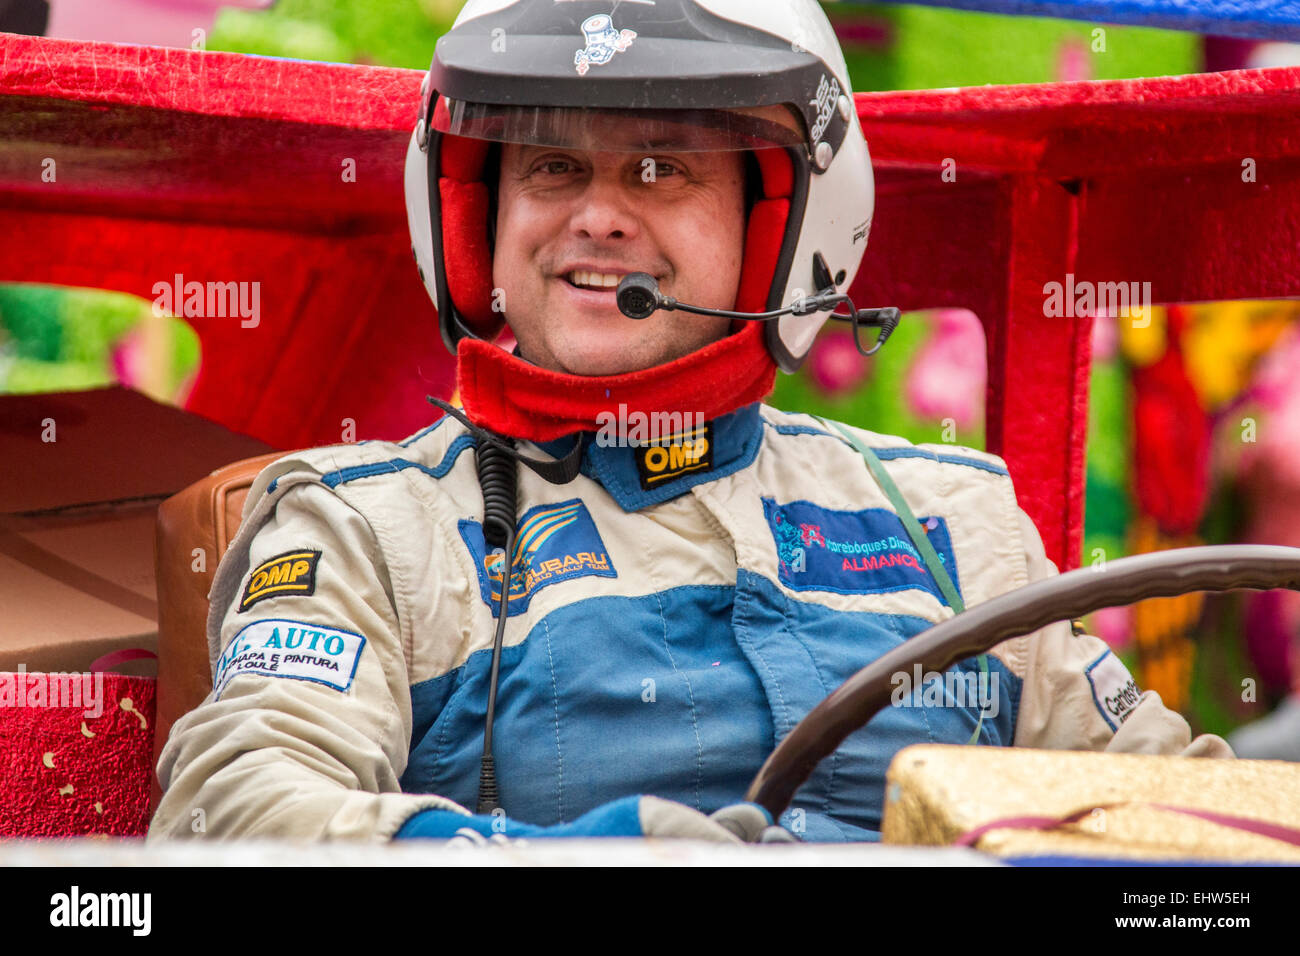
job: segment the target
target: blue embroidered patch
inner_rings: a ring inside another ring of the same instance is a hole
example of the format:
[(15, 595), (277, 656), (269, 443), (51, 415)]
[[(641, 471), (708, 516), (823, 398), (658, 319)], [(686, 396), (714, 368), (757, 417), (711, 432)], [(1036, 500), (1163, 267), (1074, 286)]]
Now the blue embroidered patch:
[(1142, 699), (1142, 692), (1121, 660), (1109, 648), (1084, 669), (1093, 692), (1095, 707), (1112, 731), (1117, 731), (1122, 723), (1130, 716)]
[[(534, 593), (550, 584), (585, 576), (617, 577), (617, 573), (592, 518), (581, 500), (573, 499), (563, 503), (532, 508), (523, 515), (517, 527), (508, 608), (510, 617), (526, 611)], [(482, 599), (490, 606), (495, 618), (499, 607), (504, 556), (501, 552), (487, 554), (481, 523), (463, 519), (458, 524), (461, 535), (471, 553), (478, 575)]]
[(215, 696), (218, 700), (233, 677), (248, 674), (266, 677), (289, 678), (322, 684), (346, 692), (352, 684), (361, 654), (366, 644), (366, 638), (354, 632), (293, 620), (269, 619), (250, 623), (240, 630), (226, 647), (218, 661), (214, 682)]
[[(884, 508), (844, 511), (823, 508), (806, 501), (777, 504), (774, 499), (764, 497), (762, 506), (777, 548), (779, 581), (794, 590), (822, 590), (843, 593), (877, 593), (911, 589), (925, 590), (946, 604), (941, 591), (896, 513)], [(949, 533), (943, 517), (921, 517), (917, 518), (960, 594), (960, 587)]]

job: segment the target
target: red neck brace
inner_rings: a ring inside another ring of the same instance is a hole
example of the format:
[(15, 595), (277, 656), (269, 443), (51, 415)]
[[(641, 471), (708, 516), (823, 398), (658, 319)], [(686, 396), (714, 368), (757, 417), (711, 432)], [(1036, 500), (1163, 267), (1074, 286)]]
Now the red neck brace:
[(536, 367), (494, 345), (468, 337), (459, 342), (457, 383), (461, 401), (470, 420), (497, 433), (536, 442), (547, 441), (580, 431), (599, 430), (598, 415), (603, 412), (617, 414), (622, 404), (628, 413), (698, 413), (709, 420), (764, 398), (772, 390), (776, 367), (763, 342), (763, 323), (751, 322), (741, 330), (670, 363), (621, 375), (590, 377), (565, 374)]

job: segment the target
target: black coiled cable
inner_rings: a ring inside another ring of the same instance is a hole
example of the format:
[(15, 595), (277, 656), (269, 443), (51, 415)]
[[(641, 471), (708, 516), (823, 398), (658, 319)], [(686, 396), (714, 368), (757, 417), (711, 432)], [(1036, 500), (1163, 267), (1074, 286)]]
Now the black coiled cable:
[(477, 472), (484, 499), (483, 533), (486, 545), (493, 550), (503, 549), (500, 600), (492, 656), (477, 809), (478, 814), (488, 814), (501, 807), (492, 750), (494, 720), (500, 663), (513, 569), (515, 534), (517, 515), (517, 467), (511, 439), (503, 439), (501, 444), (479, 441), (475, 451)]
[(438, 398), (428, 395), (427, 400), (463, 425), (476, 440), (476, 469), (484, 499), (483, 533), (486, 547), (503, 549), (502, 592), (500, 596), (490, 675), (489, 697), (486, 715), (477, 812), (485, 815), (501, 807), (493, 754), (493, 731), (500, 663), (514, 562), (515, 535), (517, 518), (517, 465), (523, 465), (551, 484), (567, 484), (579, 474), (588, 435), (580, 432), (570, 452), (561, 459), (543, 460), (523, 455), (516, 450), (514, 440), (475, 425), (462, 410)]
[[(492, 548), (504, 548), (509, 538), (514, 535), (517, 516), (517, 475), (515, 458), (505, 449), (495, 444), (479, 443), (476, 447), (476, 468), (484, 500), (483, 532), (486, 543)], [(511, 439), (504, 439), (504, 443), (513, 446)]]

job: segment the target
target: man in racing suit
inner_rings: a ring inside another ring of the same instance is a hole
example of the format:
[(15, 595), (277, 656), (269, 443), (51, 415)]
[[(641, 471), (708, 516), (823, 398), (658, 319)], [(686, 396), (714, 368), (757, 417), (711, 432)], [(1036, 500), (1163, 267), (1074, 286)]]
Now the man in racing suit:
[[(682, 301), (759, 312), (797, 288), (803, 242), (811, 237), (839, 288), (851, 283), (863, 247), (855, 229), (815, 236), (821, 222), (870, 221), (869, 180), (855, 209), (850, 177), (870, 168), (855, 117), (833, 98), (825, 111), (826, 77), (848, 96), (842, 58), (815, 3), (782, 5), (745, 24), (751, 4), (663, 0), (652, 9), (625, 12), (635, 30), (584, 20), (576, 74), (581, 80), (651, 44), (674, 8), (686, 9), (715, 45), (802, 34), (791, 55), (814, 59), (803, 121), (762, 127), (773, 140), (754, 153), (753, 107), (772, 100), (713, 104), (721, 113), (665, 145), (669, 124), (655, 125), (656, 143), (619, 141), (636, 117), (601, 126), (548, 105), (530, 117), (528, 138), (509, 134), (515, 115), (486, 103), (479, 116), (504, 148), (474, 136), (474, 110), (437, 112), (456, 80), (456, 44), (439, 45), (407, 166), (416, 253), (449, 342), (458, 346), (462, 414), (449, 415), (404, 441), (328, 447), (287, 456), (259, 475), (209, 596), (213, 695), (175, 724), (158, 766), (165, 792), (150, 837), (189, 836), (200, 807), (206, 835), (371, 839), (450, 836), (462, 829), (508, 835), (656, 835), (735, 840), (736, 804), (765, 757), (803, 716), (858, 669), (955, 611), (1055, 573), (998, 457), (953, 445), (922, 445), (761, 405), (777, 363), (796, 367), (826, 313), (765, 325), (661, 314), (640, 326), (614, 309), (613, 280), (644, 267)], [(807, 841), (877, 840), (890, 758), (917, 741), (1230, 757), (1219, 737), (1190, 738), (1187, 722), (1139, 689), (1106, 644), (1059, 622), (910, 686), (815, 770), (778, 823)], [(485, 532), (484, 450), (494, 437), (514, 439), (512, 454), (542, 467), (518, 467), (510, 567)], [(563, 35), (551, 2), (475, 0), (448, 37), (478, 38), (505, 21), (517, 37)], [(494, 317), (473, 305), (472, 271), (487, 263), (520, 346), (513, 356), (478, 335)], [(475, 203), (488, 198), (498, 215), (484, 245), (496, 259), (455, 264)], [(482, 817), (481, 761), (489, 712), (498, 794)], [(907, 504), (901, 510), (867, 465), (861, 445), (880, 460)], [(932, 566), (899, 512), (915, 515), (942, 568)], [(787, 238), (766, 270), (759, 224)], [(506, 615), (498, 659), (493, 652), (505, 588)], [(800, 144), (781, 143), (782, 129), (799, 130)], [(742, 31), (718, 40), (719, 22)], [(710, 224), (709, 245), (690, 242)]]

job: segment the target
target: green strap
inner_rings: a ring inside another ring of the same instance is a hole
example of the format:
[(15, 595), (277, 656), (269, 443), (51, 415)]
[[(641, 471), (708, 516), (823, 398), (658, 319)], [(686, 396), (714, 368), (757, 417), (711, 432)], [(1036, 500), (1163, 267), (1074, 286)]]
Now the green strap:
[[(958, 614), (964, 612), (965, 606), (942, 561), (907, 503), (900, 490), (877, 455), (854, 435), (838, 423), (814, 416), (825, 425), (837, 430), (863, 458), (870, 472), (887, 496), (930, 572), (949, 606)], [(973, 744), (978, 743), (983, 721), (983, 710), (981, 707), (978, 725), (968, 743)], [(978, 659), (981, 674), (987, 678), (988, 671), (987, 655), (981, 654)]]
[(958, 614), (965, 610), (964, 603), (936, 551), (895, 483), (876, 454), (855, 436), (837, 423), (818, 418), (824, 424), (834, 428), (856, 449), (866, 462), (868, 468), (889, 499), (938, 586), (948, 605)]

